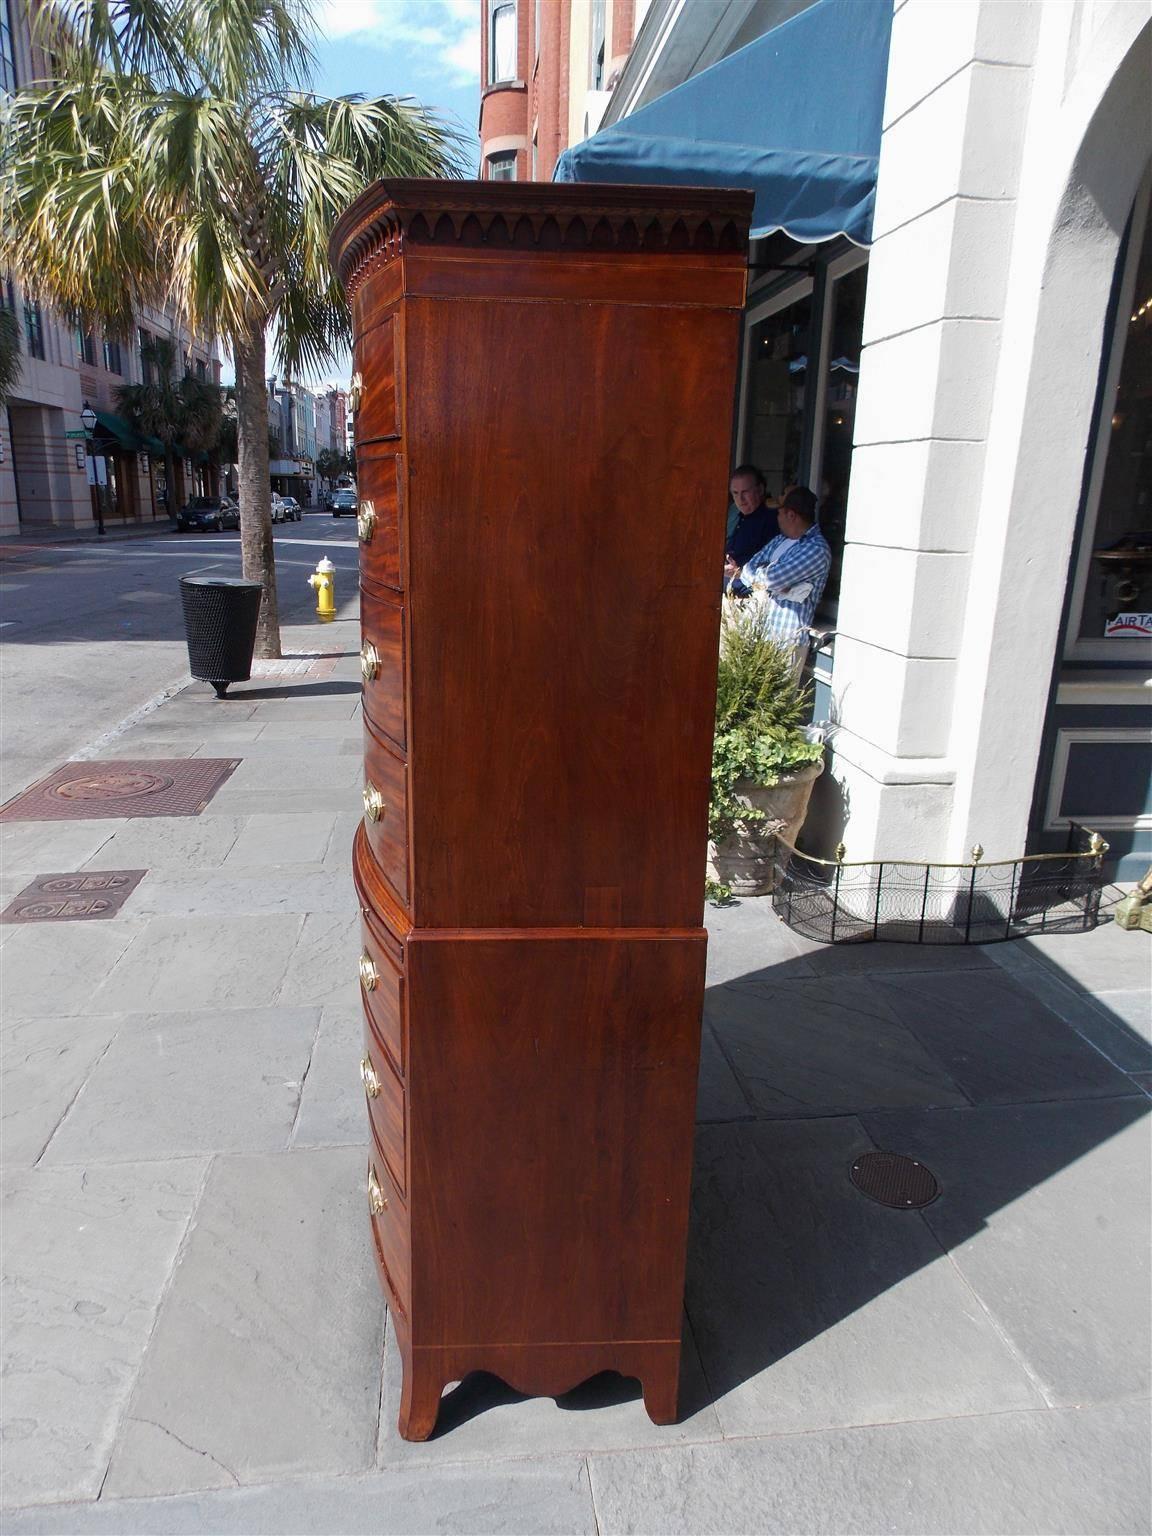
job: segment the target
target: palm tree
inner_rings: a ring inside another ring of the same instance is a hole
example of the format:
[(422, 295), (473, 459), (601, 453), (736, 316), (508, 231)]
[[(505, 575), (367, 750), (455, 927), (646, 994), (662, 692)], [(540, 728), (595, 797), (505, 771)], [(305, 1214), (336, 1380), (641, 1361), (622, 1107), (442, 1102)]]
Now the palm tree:
[(0, 408), (4, 405), (20, 378), (22, 368), (18, 322), (10, 309), (0, 307)]
[(56, 58), (59, 76), (8, 98), (0, 138), (0, 266), (8, 265), (32, 293), (52, 301), (70, 318), (101, 322), (112, 334), (129, 334), (137, 306), (173, 302), (193, 330), (223, 336), (235, 363), (244, 574), (264, 584), (257, 655), (280, 655), (270, 511), (266, 336), (272, 330), (281, 373), (319, 372), (348, 341), (349, 323), (344, 297), (326, 261), (328, 232), (347, 204), (378, 177), (460, 174), (460, 138), (434, 115), (408, 98), (320, 97), (308, 91), (307, 0), (42, 0), (37, 27)]
[(178, 352), (175, 343), (166, 337), (154, 337), (140, 348), (151, 377), (150, 382), (121, 386), (116, 393), (118, 407), (139, 435), (158, 439), (164, 447), (168, 513), (174, 516), (177, 502), (176, 479), (177, 453), (212, 451), (219, 441), (223, 419), (223, 391), (219, 386), (184, 375), (180, 380), (175, 377)]

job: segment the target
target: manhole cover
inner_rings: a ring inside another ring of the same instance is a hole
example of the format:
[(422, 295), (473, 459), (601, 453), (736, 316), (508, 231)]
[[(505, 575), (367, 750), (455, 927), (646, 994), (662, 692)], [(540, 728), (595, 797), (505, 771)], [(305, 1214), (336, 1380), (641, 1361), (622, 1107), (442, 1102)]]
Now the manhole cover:
[(0, 923), (19, 923), (109, 918), (115, 915), (146, 873), (143, 869), (122, 871), (88, 871), (73, 873), (40, 875), (20, 893), (0, 915)]
[(852, 1182), (863, 1194), (889, 1207), (911, 1209), (923, 1207), (931, 1203), (939, 1193), (939, 1185), (934, 1175), (921, 1163), (905, 1155), (877, 1151), (863, 1154), (851, 1165), (850, 1174)]
[(198, 759), (68, 762), (0, 809), (0, 821), (32, 821), (197, 815), (239, 764), (241, 759)]

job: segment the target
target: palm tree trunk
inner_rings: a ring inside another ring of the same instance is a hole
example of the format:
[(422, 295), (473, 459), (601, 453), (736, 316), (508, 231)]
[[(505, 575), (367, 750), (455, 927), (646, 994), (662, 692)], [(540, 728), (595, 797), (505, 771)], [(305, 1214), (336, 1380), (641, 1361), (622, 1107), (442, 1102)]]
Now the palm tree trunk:
[(268, 430), (268, 402), (265, 369), (266, 345), (263, 324), (256, 324), (232, 339), (236, 374), (237, 422), (243, 576), (261, 582), (263, 589), (254, 655), (262, 659), (277, 658), (281, 655), (271, 515)]

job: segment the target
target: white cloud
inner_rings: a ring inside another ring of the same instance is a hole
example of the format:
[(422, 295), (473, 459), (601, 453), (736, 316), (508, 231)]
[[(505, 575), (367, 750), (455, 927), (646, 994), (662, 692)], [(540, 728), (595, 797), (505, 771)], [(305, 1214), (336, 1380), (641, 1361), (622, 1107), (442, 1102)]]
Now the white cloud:
[(453, 86), (478, 84), (480, 59), (480, 7), (476, 0), (323, 0), (317, 18), (320, 34), (329, 40), (359, 39), (386, 47), (402, 47), (411, 53), (413, 64), (424, 72), (440, 72)]

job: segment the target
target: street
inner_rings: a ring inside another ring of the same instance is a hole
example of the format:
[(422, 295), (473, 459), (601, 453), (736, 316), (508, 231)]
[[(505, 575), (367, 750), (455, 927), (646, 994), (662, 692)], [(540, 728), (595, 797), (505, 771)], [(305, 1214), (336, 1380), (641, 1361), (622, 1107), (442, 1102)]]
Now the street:
[[(185, 574), (241, 575), (239, 532), (176, 535), (161, 523), (155, 536), (93, 538), (60, 545), (38, 545), (30, 536), (24, 549), (14, 539), (0, 548), (0, 707), (3, 723), (0, 757), (0, 799), (6, 800), (51, 769), (91, 745), (188, 675), (178, 580)], [(306, 578), (324, 554), (337, 566), (337, 603), (341, 618), (356, 615), (358, 558), (354, 521), (314, 511), (298, 523), (279, 525), (274, 530), (281, 623), (307, 623), (316, 603)]]

